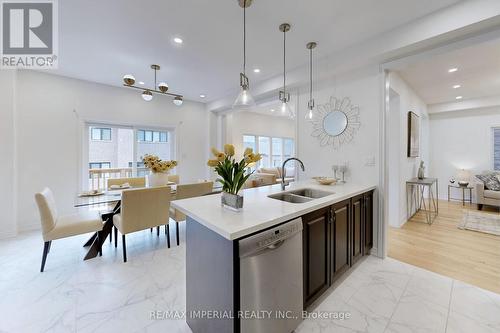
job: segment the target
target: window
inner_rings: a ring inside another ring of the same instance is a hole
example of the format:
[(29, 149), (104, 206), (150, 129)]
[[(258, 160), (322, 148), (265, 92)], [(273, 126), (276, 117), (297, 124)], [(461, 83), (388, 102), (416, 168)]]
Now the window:
[[(271, 137), (251, 135), (243, 135), (243, 144), (244, 148), (251, 148), (262, 155), (262, 159), (259, 163), (258, 168), (267, 167), (280, 167), (285, 159), (293, 157), (294, 153), (294, 140), (289, 138)], [(294, 168), (291, 164), (289, 172), (293, 173)]]
[(494, 170), (500, 170), (500, 127), (496, 128), (493, 128), (493, 164)]
[(111, 128), (106, 128), (90, 127), (90, 132), (91, 140), (98, 141), (111, 141)]
[(111, 163), (109, 162), (92, 162), (90, 163), (89, 164), (89, 169), (107, 169), (111, 168)]
[(85, 180), (82, 184), (82, 189), (104, 189), (108, 178), (142, 177), (150, 173), (142, 162), (142, 157), (147, 154), (152, 154), (157, 156), (163, 160), (175, 159), (175, 138), (169, 130), (156, 129), (144, 127), (136, 128), (130, 126), (87, 124), (89, 136), (83, 151), (88, 151), (88, 155), (83, 167), (85, 173), (88, 172), (89, 178), (87, 183), (87, 174), (83, 175)]
[(167, 132), (146, 130), (140, 129), (142, 130), (137, 130), (137, 141), (140, 142), (161, 142), (165, 143), (168, 142), (168, 134)]

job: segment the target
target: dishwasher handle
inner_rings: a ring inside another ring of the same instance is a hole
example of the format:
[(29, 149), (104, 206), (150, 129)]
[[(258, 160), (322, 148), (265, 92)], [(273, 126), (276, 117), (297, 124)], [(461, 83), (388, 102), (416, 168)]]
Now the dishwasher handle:
[(248, 257), (277, 249), (281, 247), (286, 241), (302, 231), (302, 220), (298, 218), (282, 225), (249, 237), (239, 241), (239, 253), (240, 258)]

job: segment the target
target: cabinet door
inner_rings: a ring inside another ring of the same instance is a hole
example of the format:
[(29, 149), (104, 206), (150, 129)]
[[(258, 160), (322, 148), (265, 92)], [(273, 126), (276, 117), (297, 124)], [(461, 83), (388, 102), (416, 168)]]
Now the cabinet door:
[(365, 194), (364, 197), (364, 225), (365, 223), (364, 230), (365, 228), (364, 237), (364, 255), (370, 254), (370, 251), (373, 246), (373, 223), (374, 219), (373, 214), (373, 191)]
[(332, 255), (331, 253), (332, 261), (331, 270), (332, 282), (340, 276), (343, 272), (349, 268), (350, 248), (350, 217), (351, 213), (350, 204), (350, 199), (342, 202), (338, 203), (333, 206), (333, 214), (331, 236), (333, 241), (332, 248)]
[(359, 196), (352, 198), (352, 206), (351, 229), (351, 266), (363, 255), (364, 249), (365, 244), (364, 243), (363, 236), (365, 232), (364, 227), (364, 195), (359, 195)]
[(317, 211), (313, 212), (302, 217), (303, 221), (303, 255), (304, 301), (304, 308), (309, 305), (326, 290), (329, 286), (330, 239), (329, 238), (330, 232), (331, 206)]

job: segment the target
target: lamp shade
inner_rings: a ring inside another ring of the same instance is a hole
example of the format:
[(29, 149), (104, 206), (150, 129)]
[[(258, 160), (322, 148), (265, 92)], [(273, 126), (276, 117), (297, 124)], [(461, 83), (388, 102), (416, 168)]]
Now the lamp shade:
[(463, 169), (459, 169), (457, 173), (457, 180), (460, 182), (469, 182), (471, 177), (471, 173), (469, 170)]
[(152, 91), (146, 90), (144, 92), (143, 90), (142, 96), (143, 100), (147, 101), (151, 101), (153, 98), (153, 96), (151, 92)]
[(177, 106), (181, 106), (183, 103), (183, 99), (181, 97), (177, 96), (173, 99), (173, 104), (175, 104)]
[(245, 110), (253, 107), (256, 105), (255, 102), (248, 89), (242, 88), (234, 103), (233, 104), (233, 109), (238, 110)]

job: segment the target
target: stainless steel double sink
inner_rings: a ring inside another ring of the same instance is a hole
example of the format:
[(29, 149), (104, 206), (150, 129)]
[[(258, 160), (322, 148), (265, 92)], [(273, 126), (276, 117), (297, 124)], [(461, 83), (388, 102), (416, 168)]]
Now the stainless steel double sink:
[(311, 201), (315, 199), (324, 197), (329, 195), (336, 194), (333, 192), (329, 192), (311, 188), (305, 188), (284, 192), (282, 192), (270, 195), (267, 197), (274, 199), (291, 203), (303, 203)]

